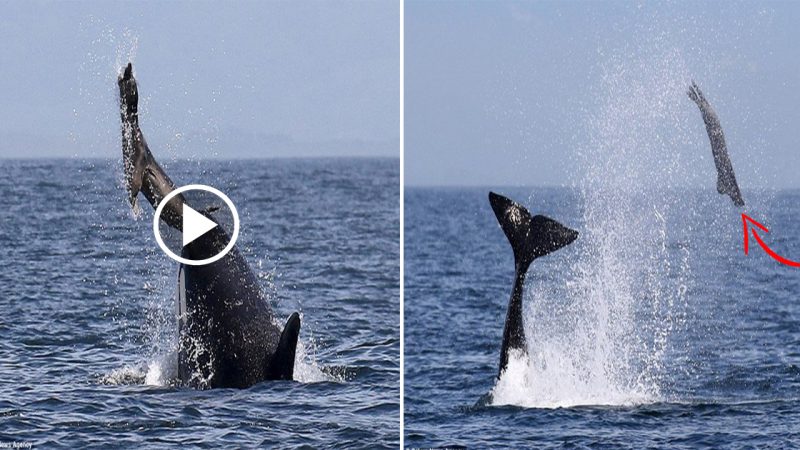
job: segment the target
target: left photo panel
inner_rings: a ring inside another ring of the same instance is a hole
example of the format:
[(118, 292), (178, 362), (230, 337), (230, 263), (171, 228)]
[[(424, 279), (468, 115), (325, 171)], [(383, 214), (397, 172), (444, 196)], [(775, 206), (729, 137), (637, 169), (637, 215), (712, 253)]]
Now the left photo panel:
[(0, 239), (6, 252), (0, 260), (0, 336), (4, 345), (0, 361), (0, 447), (113, 446), (157, 447), (184, 444), (205, 448), (233, 447), (398, 448), (400, 439), (400, 4), (395, 2), (277, 3), (156, 2), (19, 2), (6, 4), (0, 24), (0, 217)]

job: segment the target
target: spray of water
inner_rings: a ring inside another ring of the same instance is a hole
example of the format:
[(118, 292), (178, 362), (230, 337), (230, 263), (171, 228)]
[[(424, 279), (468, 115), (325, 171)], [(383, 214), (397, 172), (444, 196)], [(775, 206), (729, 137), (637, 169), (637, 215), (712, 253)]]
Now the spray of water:
[(623, 405), (662, 401), (669, 393), (669, 379), (664, 369), (664, 356), (670, 349), (670, 338), (685, 322), (687, 284), (691, 281), (688, 246), (681, 243), (685, 231), (671, 225), (680, 194), (675, 189), (686, 185), (681, 152), (692, 144), (687, 121), (699, 119), (688, 114), (685, 91), (690, 78), (680, 50), (660, 47), (638, 52), (639, 56), (612, 56), (602, 68), (595, 108), (587, 115), (588, 141), (579, 152), (575, 185), (583, 200), (583, 223), (571, 270), (558, 269), (569, 280), (559, 280), (560, 287), (552, 288), (553, 281), (529, 282), (526, 316), (528, 355), (515, 354), (492, 391), (494, 405), (511, 404), (529, 407), (561, 407), (577, 405)]

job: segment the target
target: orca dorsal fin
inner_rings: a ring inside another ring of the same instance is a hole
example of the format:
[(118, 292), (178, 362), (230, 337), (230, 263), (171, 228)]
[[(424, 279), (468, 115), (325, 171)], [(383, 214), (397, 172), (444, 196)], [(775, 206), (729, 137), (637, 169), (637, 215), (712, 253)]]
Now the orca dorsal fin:
[(521, 205), (501, 195), (490, 191), (489, 200), (497, 219), (501, 226), (512, 247), (518, 268), (525, 270), (534, 259), (548, 254), (572, 243), (578, 236), (578, 232), (567, 227), (552, 219), (541, 215), (533, 216)]
[(268, 359), (268, 365), (265, 369), (265, 378), (271, 380), (292, 380), (297, 345), (301, 323), (299, 314), (295, 311), (287, 321), (282, 333), (277, 347), (272, 357)]

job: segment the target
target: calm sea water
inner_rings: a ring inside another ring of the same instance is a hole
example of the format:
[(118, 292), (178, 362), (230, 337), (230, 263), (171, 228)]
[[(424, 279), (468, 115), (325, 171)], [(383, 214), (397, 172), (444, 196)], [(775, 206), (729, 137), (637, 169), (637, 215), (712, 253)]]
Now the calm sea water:
[[(800, 269), (784, 267), (768, 257), (751, 239), (750, 256), (742, 254), (742, 218), (729, 199), (710, 191), (623, 191), (591, 187), (587, 189), (501, 188), (494, 189), (581, 232), (577, 242), (531, 264), (524, 304), (530, 358), (518, 358), (499, 381), (495, 379), (505, 316), (513, 279), (513, 255), (487, 201), (488, 188), (407, 188), (405, 212), (405, 443), (415, 447), (464, 445), (473, 448), (700, 448), (800, 448)], [(800, 261), (800, 191), (759, 192), (746, 191), (747, 212), (770, 228), (765, 242), (783, 255)], [(493, 403), (481, 406), (479, 399), (492, 391)]]
[(248, 389), (197, 390), (170, 386), (175, 367), (176, 324), (173, 312), (177, 266), (157, 248), (151, 229), (152, 211), (148, 205), (137, 220), (125, 200), (120, 160), (60, 160), (0, 161), (0, 241), (5, 252), (0, 262), (0, 442), (31, 442), (34, 446), (74, 448), (121, 446), (155, 447), (178, 443), (209, 447), (396, 448), (399, 444), (399, 162), (395, 159), (303, 159), (244, 161), (160, 161), (177, 184), (202, 183), (220, 188), (236, 203), (242, 220), (239, 245), (257, 273), (282, 324), (292, 311), (302, 311), (301, 347), (294, 382), (265, 382)]

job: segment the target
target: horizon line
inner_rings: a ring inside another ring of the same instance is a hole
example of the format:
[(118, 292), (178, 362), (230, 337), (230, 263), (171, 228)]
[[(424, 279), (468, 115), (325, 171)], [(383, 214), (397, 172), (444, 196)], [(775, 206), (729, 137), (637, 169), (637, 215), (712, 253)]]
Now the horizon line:
[[(305, 159), (394, 159), (399, 160), (400, 156), (372, 155), (313, 155), (279, 156), (206, 156), (166, 158), (162, 157), (163, 160), (178, 161), (229, 160), (246, 161), (246, 160)], [(121, 159), (122, 155), (117, 157), (107, 156), (62, 156), (0, 156), (0, 161), (26, 161), (49, 160), (114, 160)]]
[[(412, 184), (404, 183), (404, 189), (527, 189), (531, 188), (542, 189), (570, 189), (577, 190), (581, 187), (568, 184), (513, 184), (515, 185), (501, 184)], [(800, 190), (800, 185), (788, 185), (775, 187), (757, 186), (741, 189), (744, 191), (760, 191), (771, 190), (775, 191), (786, 190)], [(684, 189), (717, 191), (712, 187), (707, 187), (696, 185), (670, 187), (668, 190), (675, 190)]]

